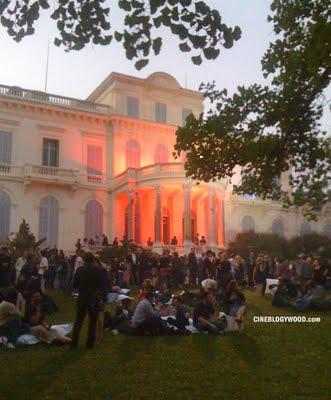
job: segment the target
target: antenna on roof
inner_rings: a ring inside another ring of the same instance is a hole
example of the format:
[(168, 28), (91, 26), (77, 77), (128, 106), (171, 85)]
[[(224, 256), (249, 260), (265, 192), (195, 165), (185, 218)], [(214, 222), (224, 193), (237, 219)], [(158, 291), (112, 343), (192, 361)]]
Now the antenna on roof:
[(44, 90), (46, 94), (47, 92), (48, 75), (49, 56), (50, 44), (50, 40), (48, 40), (47, 54), (46, 61), (45, 78), (45, 86)]

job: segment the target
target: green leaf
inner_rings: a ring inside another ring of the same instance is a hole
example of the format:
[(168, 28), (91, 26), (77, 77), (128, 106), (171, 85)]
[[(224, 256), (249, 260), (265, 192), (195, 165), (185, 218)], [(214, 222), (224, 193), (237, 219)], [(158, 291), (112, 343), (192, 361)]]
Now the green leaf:
[(149, 60), (147, 59), (142, 59), (138, 61), (135, 64), (136, 69), (139, 70), (143, 69), (149, 62)]
[(49, 0), (39, 0), (39, 2), (40, 6), (44, 9), (48, 9), (50, 7), (48, 1)]
[(202, 14), (202, 15), (206, 15), (209, 11), (210, 10), (208, 6), (206, 5), (204, 1), (200, 1), (196, 3), (195, 4), (196, 12)]
[(237, 25), (234, 29), (233, 34), (234, 41), (235, 39), (236, 41), (240, 39), (241, 37), (241, 33), (242, 33), (240, 28)]
[(126, 0), (119, 0), (118, 4), (120, 8), (124, 10), (125, 11), (129, 11), (127, 12), (131, 11), (131, 6), (130, 1)]
[(162, 45), (162, 39), (163, 38), (159, 37), (154, 40), (153, 41), (153, 46), (152, 44), (153, 50), (155, 55), (158, 55), (160, 52)]
[(202, 59), (200, 55), (196, 56), (191, 57), (192, 62), (196, 65), (201, 65), (202, 61)]
[(211, 48), (207, 48), (203, 50), (205, 58), (209, 60), (215, 59), (219, 56), (220, 52), (220, 50), (219, 49)]
[(180, 50), (183, 52), (189, 52), (191, 51), (191, 47), (185, 42), (184, 43), (180, 43), (179, 46)]
[(54, 41), (54, 45), (58, 47), (62, 44), (62, 42), (59, 38), (55, 38)]
[(123, 36), (123, 34), (117, 31), (114, 32), (114, 36), (116, 40), (116, 41), (120, 42), (122, 40)]

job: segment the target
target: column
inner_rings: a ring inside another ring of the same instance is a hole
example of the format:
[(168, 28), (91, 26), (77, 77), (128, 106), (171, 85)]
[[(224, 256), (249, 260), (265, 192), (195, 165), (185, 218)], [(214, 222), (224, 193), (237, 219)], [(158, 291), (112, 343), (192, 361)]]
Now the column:
[(219, 220), (219, 236), (218, 245), (224, 248), (225, 246), (225, 228), (224, 223), (225, 225), (225, 221), (224, 214), (225, 216), (224, 209), (224, 193), (222, 193), (219, 201), (220, 205), (220, 215), (218, 216)]
[(140, 220), (141, 216), (140, 205), (140, 195), (139, 191), (136, 191), (135, 196), (135, 243), (140, 244), (141, 242), (141, 234)]
[(134, 225), (133, 221), (134, 215), (134, 194), (132, 190), (128, 190), (128, 240), (134, 240)]
[(160, 245), (161, 243), (161, 216), (162, 218), (161, 211), (161, 187), (156, 185), (155, 190), (155, 244)]
[(191, 185), (183, 185), (184, 199), (184, 246), (190, 246), (192, 245), (191, 224)]
[(217, 227), (216, 220), (216, 189), (214, 188), (210, 188), (209, 191), (209, 236), (208, 238), (209, 246), (213, 247), (216, 246), (216, 236), (217, 238), (216, 229), (216, 225)]
[(110, 192), (108, 199), (108, 209), (109, 209), (107, 221), (106, 233), (110, 242), (112, 242), (115, 236), (116, 227), (115, 214), (116, 216), (115, 205), (115, 195), (111, 193)]

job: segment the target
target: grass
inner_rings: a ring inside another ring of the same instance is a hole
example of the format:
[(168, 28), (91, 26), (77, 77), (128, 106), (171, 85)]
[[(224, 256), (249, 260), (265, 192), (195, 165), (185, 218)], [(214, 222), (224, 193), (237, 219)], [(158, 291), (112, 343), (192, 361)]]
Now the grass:
[[(45, 399), (52, 400), (144, 400), (155, 399), (159, 400), (242, 399), (284, 399), (296, 400), (329, 399), (331, 390), (330, 379), (331, 315), (326, 313), (306, 313), (305, 316), (321, 316), (322, 322), (314, 324), (267, 324), (253, 323), (253, 315), (290, 315), (295, 313), (271, 307), (269, 299), (259, 299), (253, 292), (246, 292), (249, 308), (243, 334), (231, 333), (218, 337), (201, 334), (181, 337), (161, 337), (155, 338), (114, 336), (106, 332), (102, 344), (89, 351), (85, 350), (83, 341), (77, 351), (64, 347), (39, 345), (8, 350), (0, 349), (0, 399), (31, 400)], [(61, 323), (72, 321), (74, 313), (74, 303), (71, 299), (53, 291), (53, 295), (61, 311), (50, 318), (52, 322)]]

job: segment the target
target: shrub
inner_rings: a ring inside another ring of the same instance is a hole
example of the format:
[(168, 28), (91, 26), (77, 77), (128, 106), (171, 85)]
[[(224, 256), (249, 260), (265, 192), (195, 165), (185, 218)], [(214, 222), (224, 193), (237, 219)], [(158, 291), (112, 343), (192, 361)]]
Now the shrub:
[(20, 256), (22, 256), (25, 251), (36, 252), (41, 244), (46, 240), (42, 239), (37, 241), (33, 233), (31, 233), (29, 224), (23, 219), (21, 225), (20, 223), (19, 231), (11, 235), (11, 236), (7, 243), (8, 249), (9, 252), (14, 259), (16, 259)]
[(267, 252), (270, 256), (283, 258), (284, 257), (288, 257), (289, 253), (289, 246), (287, 240), (275, 234), (257, 233), (250, 231), (248, 232), (238, 233), (233, 241), (229, 243), (228, 249), (229, 253), (239, 254), (246, 259), (249, 255), (249, 251), (253, 251), (256, 255), (260, 252)]
[(251, 232), (238, 233), (233, 241), (229, 244), (228, 249), (229, 253), (239, 254), (244, 258), (248, 257), (250, 251), (254, 251), (255, 255), (260, 252), (265, 252), (274, 257), (287, 258), (291, 259), (296, 257), (300, 254), (318, 256), (324, 258), (331, 258), (331, 239), (325, 235), (313, 232), (302, 236), (294, 237), (288, 240), (279, 236), (274, 234), (256, 233), (251, 231)]
[(290, 253), (292, 257), (301, 253), (307, 255), (312, 255), (319, 256), (325, 258), (331, 258), (331, 240), (328, 236), (313, 232), (300, 236), (296, 236), (289, 240)]

